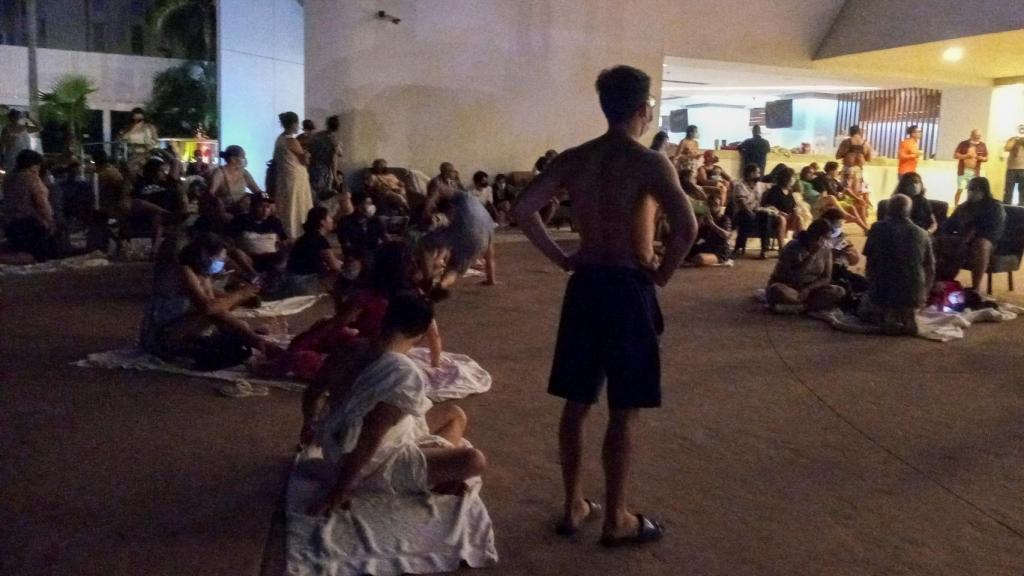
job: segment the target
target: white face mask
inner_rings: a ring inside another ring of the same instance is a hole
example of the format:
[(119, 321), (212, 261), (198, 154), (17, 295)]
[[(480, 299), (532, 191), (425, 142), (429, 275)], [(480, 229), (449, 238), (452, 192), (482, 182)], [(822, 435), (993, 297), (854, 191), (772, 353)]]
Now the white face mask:
[(342, 271), (342, 275), (345, 279), (350, 280), (354, 280), (358, 278), (360, 270), (357, 266), (345, 266)]
[(921, 183), (915, 183), (914, 186), (914, 191), (915, 195), (920, 195), (923, 191), (923, 184)]
[(840, 237), (843, 233), (843, 228), (842, 224), (833, 224), (832, 227), (831, 237), (836, 238)]
[(377, 209), (375, 205), (371, 205), (364, 208), (365, 212), (368, 217), (373, 217), (376, 213)]

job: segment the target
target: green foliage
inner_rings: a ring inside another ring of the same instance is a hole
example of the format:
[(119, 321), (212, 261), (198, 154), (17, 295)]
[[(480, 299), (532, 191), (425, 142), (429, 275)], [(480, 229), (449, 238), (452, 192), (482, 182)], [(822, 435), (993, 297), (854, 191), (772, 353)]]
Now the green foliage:
[(182, 54), (187, 58), (197, 60), (214, 61), (216, 53), (216, 0), (157, 0), (149, 11), (148, 24), (154, 35), (161, 39), (166, 47), (173, 48), (172, 54)]
[(149, 120), (156, 126), (159, 134), (168, 137), (193, 137), (200, 127), (210, 138), (217, 138), (218, 131), (215, 70), (211, 64), (199, 62), (188, 62), (180, 66), (165, 70), (157, 74), (154, 78), (152, 97), (146, 107)]
[(67, 74), (59, 78), (57, 83), (50, 92), (40, 92), (40, 115), (43, 123), (53, 123), (62, 127), (66, 132), (66, 138), (65, 145), (68, 151), (76, 152), (80, 145), (80, 139), (82, 131), (87, 121), (88, 107), (88, 96), (97, 90), (89, 78), (83, 75), (75, 74)]

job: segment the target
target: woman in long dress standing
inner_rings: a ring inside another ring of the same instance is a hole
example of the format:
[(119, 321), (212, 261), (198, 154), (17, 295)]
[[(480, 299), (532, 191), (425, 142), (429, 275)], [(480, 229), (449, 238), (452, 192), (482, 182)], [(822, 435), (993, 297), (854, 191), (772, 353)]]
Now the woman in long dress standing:
[(273, 156), (276, 174), (276, 202), (279, 217), (282, 221), (290, 238), (297, 238), (303, 233), (302, 226), (307, 213), (313, 206), (310, 183), (307, 169), (308, 155), (296, 139), (300, 124), (298, 115), (293, 112), (285, 112), (278, 116), (285, 131), (276, 139)]

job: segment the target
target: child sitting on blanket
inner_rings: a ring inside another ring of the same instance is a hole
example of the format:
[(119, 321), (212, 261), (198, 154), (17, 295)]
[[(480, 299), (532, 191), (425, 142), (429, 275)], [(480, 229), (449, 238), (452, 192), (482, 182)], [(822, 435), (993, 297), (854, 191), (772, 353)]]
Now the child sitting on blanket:
[(463, 446), (463, 435), (466, 425), (466, 414), (455, 405), (447, 404), (435, 407), (426, 396), (426, 374), (406, 355), (423, 338), (433, 321), (433, 310), (430, 302), (417, 293), (403, 293), (392, 298), (383, 322), (381, 334), (374, 347), (376, 359), (364, 369), (329, 416), (322, 435), (325, 460), (337, 466), (337, 477), (326, 500), (313, 506), (310, 514), (329, 515), (338, 509), (348, 509), (355, 494), (361, 490), (401, 494), (433, 492), (448, 494), (462, 494), (466, 488), (466, 481), (481, 474), (486, 466), (484, 455), (478, 450)]

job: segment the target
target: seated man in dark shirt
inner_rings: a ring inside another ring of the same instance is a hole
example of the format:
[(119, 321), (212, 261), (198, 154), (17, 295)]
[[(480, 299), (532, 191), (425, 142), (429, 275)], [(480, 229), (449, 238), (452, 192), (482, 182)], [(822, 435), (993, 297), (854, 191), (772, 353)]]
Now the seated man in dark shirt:
[(968, 195), (967, 201), (956, 208), (952, 216), (943, 225), (934, 241), (937, 262), (938, 280), (952, 280), (961, 268), (967, 268), (971, 274), (971, 290), (977, 293), (995, 247), (1002, 237), (1006, 226), (1006, 214), (1002, 204), (992, 196), (990, 184), (987, 178), (975, 177), (969, 181), (967, 189)]
[(233, 242), (238, 253), (232, 253), (236, 260), (241, 260), (256, 272), (265, 272), (272, 269), (280, 269), (284, 262), (287, 249), (288, 237), (281, 220), (274, 215), (275, 204), (272, 196), (263, 193), (252, 196), (249, 212), (235, 217), (227, 226), (226, 231), (227, 235)]
[(382, 220), (376, 216), (376, 207), (371, 196), (367, 195), (358, 195), (353, 198), (355, 211), (340, 221), (337, 233), (338, 239), (344, 253), (348, 254), (351, 250), (370, 255), (387, 240), (386, 226)]

